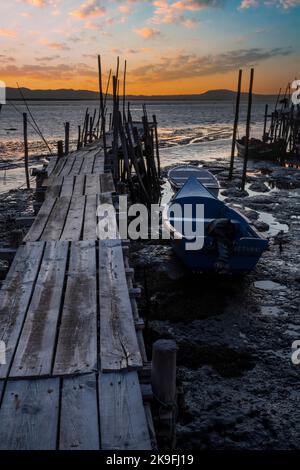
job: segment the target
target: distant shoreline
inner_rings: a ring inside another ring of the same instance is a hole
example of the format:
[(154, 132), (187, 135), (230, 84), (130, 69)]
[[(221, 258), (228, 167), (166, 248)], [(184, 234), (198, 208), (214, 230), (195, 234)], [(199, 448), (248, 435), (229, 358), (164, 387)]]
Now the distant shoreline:
[[(35, 101), (95, 101), (99, 100), (99, 93), (87, 90), (58, 89), (56, 90), (33, 90), (26, 88), (21, 88), (22, 93), (26, 100)], [(162, 95), (129, 95), (125, 98), (129, 101), (193, 101), (197, 102), (202, 101), (231, 101), (236, 99), (236, 92), (231, 90), (212, 90), (199, 94)], [(6, 88), (6, 96), (7, 100), (16, 101), (23, 101), (18, 88)], [(257, 101), (272, 101), (276, 99), (277, 95), (254, 94), (253, 99)], [(241, 95), (241, 100), (247, 100), (248, 94), (244, 92)], [(107, 99), (111, 100), (111, 95), (109, 95)]]

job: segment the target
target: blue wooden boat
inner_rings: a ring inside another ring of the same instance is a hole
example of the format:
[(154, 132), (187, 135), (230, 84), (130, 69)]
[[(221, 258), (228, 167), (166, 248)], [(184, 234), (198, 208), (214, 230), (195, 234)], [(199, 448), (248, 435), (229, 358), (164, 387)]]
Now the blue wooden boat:
[[(201, 272), (215, 272), (228, 274), (247, 273), (255, 267), (261, 255), (268, 246), (268, 242), (250, 223), (246, 218), (235, 209), (231, 208), (219, 200), (194, 177), (190, 177), (184, 185), (173, 198), (165, 209), (163, 219), (165, 227), (170, 233), (171, 243), (176, 254), (189, 269)], [(192, 241), (202, 247), (198, 250), (187, 248)], [(197, 230), (198, 236), (194, 237)]]

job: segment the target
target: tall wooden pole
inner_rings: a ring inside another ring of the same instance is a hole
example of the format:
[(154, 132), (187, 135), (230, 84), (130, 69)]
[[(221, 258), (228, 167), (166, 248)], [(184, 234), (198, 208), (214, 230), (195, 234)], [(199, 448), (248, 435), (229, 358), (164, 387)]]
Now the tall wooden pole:
[(102, 72), (101, 61), (101, 57), (102, 56), (98, 55), (98, 66), (99, 84), (99, 91), (100, 107), (101, 117), (103, 120), (104, 110), (104, 102), (103, 97), (102, 78)]
[(28, 162), (28, 145), (27, 120), (27, 113), (23, 113), (23, 124), (24, 144), (24, 157), (25, 169), (26, 181), (27, 189), (30, 189), (29, 169)]
[(156, 115), (153, 115), (154, 132), (155, 138), (156, 155), (157, 159), (158, 171), (158, 175), (160, 179), (161, 174), (160, 159), (159, 151), (159, 147), (158, 132)]
[(69, 152), (69, 138), (70, 128), (70, 124), (71, 123), (67, 122), (65, 124), (65, 154), (66, 156)]
[(250, 79), (249, 87), (248, 104), (247, 116), (246, 131), (246, 137), (245, 148), (244, 161), (242, 179), (241, 185), (241, 189), (244, 190), (245, 188), (247, 169), (248, 158), (249, 144), (250, 132), (251, 120), (252, 98), (253, 83), (254, 75), (254, 70), (255, 69), (251, 68)]
[(123, 86), (123, 120), (125, 123), (126, 119), (125, 105), (126, 99), (126, 76), (127, 66), (127, 62), (125, 59), (124, 69)]
[(267, 142), (266, 130), (268, 114), (268, 104), (266, 104), (265, 107), (264, 123), (263, 132), (263, 142)]
[(230, 165), (229, 174), (229, 178), (232, 179), (233, 173), (234, 164), (234, 160), (236, 141), (237, 130), (239, 118), (240, 98), (241, 92), (242, 72), (242, 70), (239, 70), (238, 82), (238, 86), (236, 100), (235, 116), (234, 123), (232, 142), (231, 154)]
[(81, 145), (81, 127), (82, 126), (78, 125), (78, 135), (77, 146), (77, 150), (80, 149)]

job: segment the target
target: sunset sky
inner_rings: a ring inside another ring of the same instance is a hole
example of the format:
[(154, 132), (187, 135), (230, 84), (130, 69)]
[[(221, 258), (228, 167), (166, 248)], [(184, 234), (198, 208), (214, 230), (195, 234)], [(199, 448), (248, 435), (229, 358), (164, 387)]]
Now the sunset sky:
[[(119, 54), (122, 66), (125, 57), (128, 62), (128, 92), (134, 94), (175, 94), (200, 93), (210, 89), (236, 87), (237, 71), (240, 66), (247, 72), (251, 66), (255, 65), (255, 91), (259, 93), (275, 93), (288, 82), (299, 76), (300, 42), (299, 35), (300, 13), (300, 0), (126, 0), (84, 0), (0, 0), (1, 5), (0, 28), (0, 78), (9, 86), (15, 87), (17, 81), (20, 86), (45, 89), (52, 88), (97, 89), (97, 54), (101, 53), (104, 71), (115, 65), (115, 58)], [(244, 89), (249, 85), (245, 76)]]

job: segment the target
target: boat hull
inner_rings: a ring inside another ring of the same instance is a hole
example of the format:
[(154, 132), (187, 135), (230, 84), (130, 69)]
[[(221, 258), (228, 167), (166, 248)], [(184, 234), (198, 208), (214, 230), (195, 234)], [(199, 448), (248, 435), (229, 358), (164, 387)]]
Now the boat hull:
[[(170, 202), (163, 214), (163, 222), (170, 235), (171, 244), (176, 254), (191, 271), (236, 274), (249, 272), (255, 267), (261, 256), (268, 246), (268, 240), (259, 233), (251, 224), (249, 220), (237, 210), (228, 206), (214, 196), (195, 178), (191, 177)], [(197, 246), (195, 243), (197, 238)]]
[[(268, 144), (262, 142), (259, 144), (255, 144), (253, 145), (249, 144), (248, 151), (248, 157), (252, 159), (273, 160), (277, 158), (278, 154), (278, 149), (276, 146)], [(245, 154), (245, 144), (240, 142), (241, 141), (236, 141), (237, 155), (240, 157), (244, 158)]]
[(195, 177), (202, 185), (216, 197), (218, 197), (220, 186), (218, 181), (216, 177), (212, 173), (205, 169), (198, 167), (190, 165), (180, 166), (171, 169), (168, 173), (168, 179), (172, 188), (174, 192), (176, 192), (181, 189), (188, 179), (191, 176)]
[[(218, 262), (218, 253), (215, 247), (209, 245), (199, 250), (192, 251), (186, 249), (186, 242), (185, 238), (180, 240), (171, 238), (171, 244), (175, 253), (181, 260), (186, 267), (190, 270), (201, 273), (216, 273), (216, 266)], [(233, 248), (228, 261), (228, 272), (232, 274), (244, 274), (248, 273), (254, 269), (260, 258), (266, 248), (266, 244), (255, 243), (255, 240), (249, 239), (241, 239)]]

